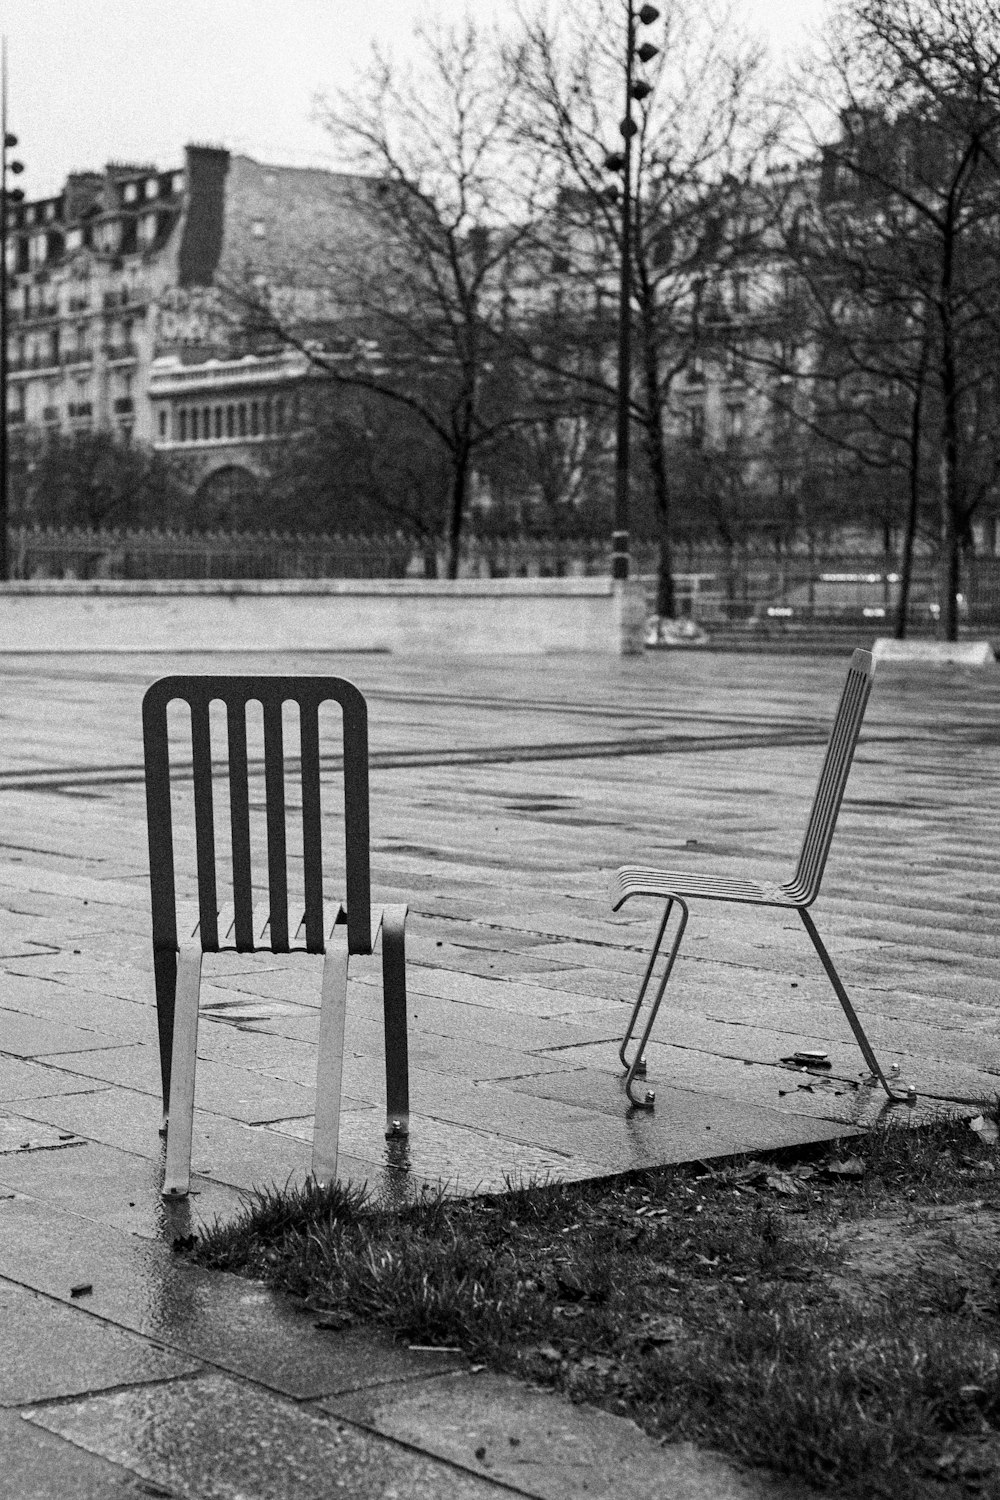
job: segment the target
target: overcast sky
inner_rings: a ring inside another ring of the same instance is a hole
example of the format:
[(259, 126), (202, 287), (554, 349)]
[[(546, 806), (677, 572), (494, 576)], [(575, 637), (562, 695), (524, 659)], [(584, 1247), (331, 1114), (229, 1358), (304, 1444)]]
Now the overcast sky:
[[(186, 142), (210, 142), (266, 160), (288, 164), (336, 166), (323, 131), (310, 120), (315, 96), (350, 84), (376, 39), (403, 53), (415, 19), (430, 10), (459, 18), (467, 9), (478, 19), (504, 18), (514, 11), (510, 0), (258, 0), (0, 0), (0, 30), (8, 37), (8, 127), (18, 134), (26, 172), (20, 183), (30, 198), (58, 192), (68, 170), (101, 168), (108, 159), (157, 163), (162, 169), (181, 162)], [(737, 0), (748, 25), (763, 30), (778, 48), (797, 45), (825, 13), (827, 0)]]

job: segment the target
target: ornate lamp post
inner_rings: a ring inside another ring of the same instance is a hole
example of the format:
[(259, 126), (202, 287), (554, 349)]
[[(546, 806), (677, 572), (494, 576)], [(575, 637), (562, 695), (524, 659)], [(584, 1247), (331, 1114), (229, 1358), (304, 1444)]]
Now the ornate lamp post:
[(17, 145), (17, 137), (7, 130), (7, 46), (5, 35), (0, 41), (0, 135), (2, 142), (0, 153), (0, 582), (9, 579), (10, 568), (8, 522), (9, 518), (8, 483), (8, 281), (7, 256), (8, 203), (21, 201), (25, 195), (20, 189), (7, 187), (8, 174), (19, 175), (24, 169), (20, 160), (10, 160), (7, 153)]
[(628, 0), (626, 66), (626, 108), (619, 127), (623, 140), (623, 149), (608, 156), (604, 164), (608, 170), (621, 174), (621, 245), (616, 437), (615, 500), (614, 530), (612, 536), (612, 578), (627, 579), (629, 574), (629, 474), (631, 352), (632, 238), (632, 140), (639, 130), (632, 114), (633, 100), (641, 101), (653, 91), (647, 81), (635, 78), (635, 62), (648, 63), (660, 50), (648, 41), (636, 46), (638, 25), (649, 26), (659, 18), (660, 13), (652, 4), (645, 4), (636, 12), (632, 0)]

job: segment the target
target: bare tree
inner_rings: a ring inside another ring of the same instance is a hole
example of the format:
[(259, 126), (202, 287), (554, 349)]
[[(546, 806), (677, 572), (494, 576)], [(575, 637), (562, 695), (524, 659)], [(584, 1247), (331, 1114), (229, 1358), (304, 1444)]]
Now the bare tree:
[[(908, 535), (912, 536), (924, 473), (937, 493), (939, 556), (939, 630), (948, 640), (957, 637), (961, 550), (970, 540), (973, 515), (1000, 475), (1000, 424), (997, 419), (996, 342), (1000, 321), (1000, 17), (992, 0), (848, 0), (831, 29), (818, 74), (822, 97), (839, 107), (840, 138), (824, 143), (820, 207), (807, 232), (809, 283), (828, 357), (838, 357), (853, 375), (842, 387), (853, 394), (861, 422), (845, 423), (844, 439), (856, 442), (862, 426), (873, 432), (887, 391), (905, 391), (906, 421), (885, 432), (909, 469)], [(904, 583), (908, 586), (908, 557), (904, 551)]]
[(307, 269), (309, 283), (323, 286), (322, 308), (313, 321), (296, 315), (294, 294), (283, 301), (258, 288), (241, 289), (243, 304), (265, 318), (267, 335), (298, 346), (331, 382), (376, 394), (422, 424), (446, 455), (448, 475), (445, 534), (448, 576), (456, 577), (476, 458), (513, 428), (536, 414), (526, 407), (509, 329), (531, 218), (535, 175), (512, 130), (513, 82), (520, 58), (468, 18), (454, 27), (435, 21), (417, 29), (415, 59), (404, 66), (375, 48), (367, 71), (346, 92), (316, 108), (351, 174), (344, 231), (325, 248), (324, 264)]
[[(673, 617), (672, 542), (674, 495), (670, 453), (677, 420), (672, 408), (676, 382), (694, 356), (720, 342), (719, 313), (731, 291), (726, 278), (747, 254), (762, 226), (747, 209), (754, 182), (776, 143), (781, 114), (768, 78), (764, 48), (743, 33), (732, 10), (680, 0), (667, 8), (662, 30), (649, 38), (660, 50), (645, 71), (652, 91), (637, 103), (631, 241), (637, 366), (629, 394), (631, 416), (642, 435), (658, 525), (660, 551), (657, 613)], [(575, 315), (607, 320), (622, 253), (621, 213), (608, 164), (621, 147), (626, 36), (625, 7), (617, 0), (591, 0), (562, 19), (529, 18), (521, 72), (522, 130), (547, 161), (555, 209), (540, 223), (561, 273), (578, 287)], [(591, 399), (599, 389), (608, 401), (617, 393), (607, 362), (599, 375), (588, 369), (584, 382)]]

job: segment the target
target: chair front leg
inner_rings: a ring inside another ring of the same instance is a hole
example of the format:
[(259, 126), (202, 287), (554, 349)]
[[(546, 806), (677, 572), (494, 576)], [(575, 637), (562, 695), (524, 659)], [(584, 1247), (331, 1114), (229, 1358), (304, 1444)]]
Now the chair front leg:
[(806, 908), (798, 907), (799, 915), (810, 937), (847, 1018), (865, 1060), (871, 1072), (879, 1081), (892, 1102), (907, 1102), (907, 1095), (893, 1090), (886, 1078), (843, 984)]
[(311, 1174), (321, 1185), (337, 1181), (337, 1173), (349, 954), (347, 928), (342, 924), (334, 927), (327, 941), (323, 969), (316, 1088), (316, 1101)]
[(640, 988), (619, 1050), (619, 1057), (623, 1067), (629, 1068), (626, 1050), (633, 1033), (666, 929), (673, 903), (673, 898), (668, 898), (663, 915)]
[(387, 1115), (385, 1136), (389, 1139), (408, 1136), (409, 1130), (408, 1047), (406, 1007), (405, 929), (407, 908), (404, 904), (384, 907), (382, 917), (382, 954)]
[(647, 973), (629, 1024), (626, 1040), (631, 1036), (656, 955), (663, 938), (672, 906), (675, 902), (680, 909), (681, 914), (679, 923), (656, 994), (652, 1003), (644, 1030), (633, 1061), (630, 1067), (624, 1055), (625, 1042), (620, 1050), (623, 1064), (628, 1068), (624, 1086), (630, 1103), (637, 1108), (653, 1109), (655, 1102), (655, 1093), (648, 1089), (643, 1099), (637, 1099), (631, 1088), (636, 1077), (645, 1074), (645, 1050), (683, 938), (689, 915), (687, 903), (680, 897), (675, 895), (669, 898)]
[[(657, 948), (660, 947), (667, 924), (667, 917), (674, 902), (681, 908), (681, 917), (657, 989), (643, 1031), (642, 1037), (630, 1068), (625, 1076), (625, 1092), (628, 1096), (628, 1102), (640, 1110), (651, 1110), (657, 1102), (657, 1097), (651, 1089), (646, 1089), (645, 1096), (639, 1101), (633, 1093), (633, 1084), (637, 1077), (646, 1077), (646, 1044), (652, 1031), (676, 958), (681, 950), (681, 944), (688, 921), (688, 903), (677, 894), (670, 898), (657, 938)], [(640, 1009), (637, 1003), (630, 1024), (630, 1035)], [(643, 991), (647, 985), (643, 980)]]
[(192, 1145), (199, 1004), (203, 954), (200, 946), (184, 945), (176, 956), (176, 985), (172, 1024), (172, 1042), (170, 1062), (168, 1120), (165, 1174), (162, 1195), (169, 1198), (183, 1197), (189, 1193)]

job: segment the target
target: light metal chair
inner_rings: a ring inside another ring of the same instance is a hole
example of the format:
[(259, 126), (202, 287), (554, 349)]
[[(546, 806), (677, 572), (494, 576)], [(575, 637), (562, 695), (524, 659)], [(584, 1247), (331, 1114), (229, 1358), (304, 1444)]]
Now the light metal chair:
[[(645, 1052), (687, 926), (690, 900), (709, 900), (796, 909), (813, 943), (854, 1034), (868, 1068), (892, 1101), (903, 1102), (908, 1095), (893, 1092), (808, 910), (818, 895), (875, 670), (870, 652), (853, 651), (796, 868), (791, 878), (780, 884), (740, 877), (633, 866), (622, 866), (612, 879), (612, 910), (618, 910), (626, 901), (638, 896), (664, 899), (666, 904), (645, 974), (618, 1054), (626, 1071), (625, 1087), (631, 1104), (651, 1109), (656, 1096), (648, 1090), (642, 1100), (633, 1093), (634, 1080), (646, 1073)], [(674, 905), (679, 909), (679, 920), (637, 1049), (630, 1064), (627, 1056)]]
[[(163, 1196), (180, 1198), (189, 1192), (201, 971), (204, 952), (324, 954), (322, 981), (312, 1173), (320, 1182), (336, 1179), (348, 967), (351, 954), (370, 954), (381, 927), (387, 1094), (387, 1135), (406, 1136), (409, 1116), (405, 970), (405, 905), (372, 907), (370, 894), (367, 705), (354, 684), (336, 677), (264, 677), (195, 675), (166, 677), (153, 684), (143, 697), (143, 723), (155, 990), (167, 1146)], [(189, 706), (198, 905), (188, 921), (178, 920), (167, 706), (177, 699)], [(320, 707), (330, 701), (340, 704), (343, 724), (345, 899), (325, 901), (320, 778)], [(303, 900), (290, 905), (286, 845), (285, 760), (282, 713), (288, 701), (299, 708)], [(247, 707), (257, 701), (262, 707), (268, 900), (253, 905)], [(225, 705), (233, 904), (219, 909), (210, 708), (214, 700)]]

